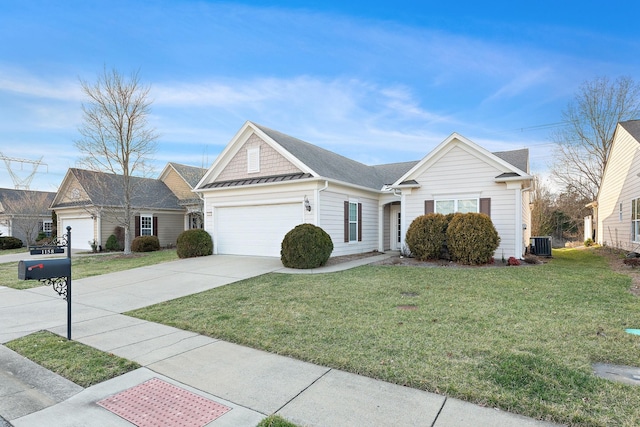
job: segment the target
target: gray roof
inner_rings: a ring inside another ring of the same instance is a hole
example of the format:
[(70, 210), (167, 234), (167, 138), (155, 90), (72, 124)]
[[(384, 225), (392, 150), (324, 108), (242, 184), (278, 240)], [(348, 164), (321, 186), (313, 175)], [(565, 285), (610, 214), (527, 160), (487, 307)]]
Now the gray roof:
[(525, 149), (521, 149), (508, 151), (497, 152), (491, 153), (524, 172), (529, 173), (529, 151), (526, 147)]
[(185, 165), (172, 162), (168, 162), (187, 183), (193, 190), (207, 171), (207, 169), (203, 168)]
[(640, 120), (627, 120), (629, 121), (620, 122), (619, 124), (630, 134), (637, 140), (640, 142)]
[[(250, 122), (289, 152), (321, 176), (332, 179), (379, 190), (385, 185), (394, 183), (412, 168), (420, 162), (414, 161), (368, 166), (330, 151), (258, 124)], [(525, 172), (529, 172), (528, 162), (529, 154), (528, 148), (517, 150), (492, 153), (512, 165)]]
[(54, 192), (49, 192), (30, 190), (10, 189), (0, 188), (0, 205), (1, 209), (0, 213), (7, 214), (17, 213), (16, 211), (24, 212), (24, 209), (18, 205), (26, 200), (37, 202), (42, 201), (42, 208), (40, 212), (44, 215), (50, 215), (49, 207), (55, 197), (56, 193)]
[[(89, 196), (92, 206), (118, 207), (124, 205), (124, 196), (123, 175), (114, 174), (73, 168), (69, 170), (77, 179)], [(165, 183), (157, 179), (145, 178), (133, 176), (131, 180), (133, 190), (132, 207), (139, 209), (150, 208), (176, 210), (184, 210), (179, 204), (178, 199)], [(51, 208), (75, 205), (87, 205), (86, 201), (77, 203), (57, 204)]]

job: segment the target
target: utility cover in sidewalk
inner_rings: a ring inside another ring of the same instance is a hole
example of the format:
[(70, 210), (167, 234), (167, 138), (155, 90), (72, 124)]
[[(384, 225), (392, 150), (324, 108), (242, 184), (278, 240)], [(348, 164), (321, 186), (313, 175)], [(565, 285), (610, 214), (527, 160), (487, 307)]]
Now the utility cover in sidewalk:
[(232, 409), (208, 399), (156, 378), (154, 378), (139, 385), (100, 401), (96, 403), (139, 427), (163, 426), (202, 427)]

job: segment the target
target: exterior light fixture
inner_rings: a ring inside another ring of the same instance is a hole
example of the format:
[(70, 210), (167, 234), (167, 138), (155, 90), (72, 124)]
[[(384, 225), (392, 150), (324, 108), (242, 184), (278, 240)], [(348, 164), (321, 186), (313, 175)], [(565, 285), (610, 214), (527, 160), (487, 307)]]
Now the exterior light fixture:
[(311, 210), (311, 206), (309, 201), (307, 197), (305, 195), (304, 200), (304, 206), (306, 210), (310, 212)]

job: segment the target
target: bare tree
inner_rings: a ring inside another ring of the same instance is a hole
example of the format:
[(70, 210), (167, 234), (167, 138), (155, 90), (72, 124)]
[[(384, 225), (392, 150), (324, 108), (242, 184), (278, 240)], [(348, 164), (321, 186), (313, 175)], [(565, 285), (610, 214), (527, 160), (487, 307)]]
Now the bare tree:
[(539, 176), (535, 176), (534, 183), (535, 183), (533, 191), (531, 193), (531, 199), (530, 203), (531, 209), (531, 236), (544, 236), (551, 235), (553, 231), (553, 222), (552, 215), (554, 207), (554, 198), (551, 190), (548, 185), (543, 182)]
[(27, 241), (23, 242), (30, 246), (35, 243), (40, 232), (43, 231), (43, 222), (51, 218), (51, 214), (48, 210), (50, 204), (53, 198), (53, 193), (28, 190), (15, 190), (14, 198), (4, 201), (13, 218), (12, 225), (15, 235)]
[[(118, 209), (114, 209), (112, 215), (125, 230), (125, 253), (130, 253), (131, 235), (131, 226), (134, 215), (132, 203), (136, 184), (139, 180), (131, 179), (136, 176), (146, 176), (151, 170), (149, 162), (156, 149), (158, 136), (154, 129), (149, 126), (148, 119), (152, 102), (149, 98), (150, 87), (141, 85), (138, 71), (134, 72), (127, 78), (115, 69), (110, 71), (105, 68), (94, 84), (81, 80), (82, 91), (88, 100), (82, 105), (83, 123), (79, 130), (82, 137), (75, 142), (76, 148), (84, 155), (80, 162), (90, 170), (104, 172), (122, 176), (121, 185), (117, 192), (119, 197), (110, 197), (114, 200), (120, 199)], [(109, 198), (115, 189), (104, 186), (105, 198)]]
[(577, 193), (577, 198), (595, 201), (609, 155), (617, 122), (636, 118), (640, 112), (640, 86), (630, 77), (624, 76), (612, 81), (605, 77), (598, 77), (581, 85), (573, 100), (563, 112), (563, 120), (567, 123), (566, 127), (554, 134), (552, 138), (558, 145), (555, 162), (552, 168), (552, 175), (564, 188), (567, 193)]

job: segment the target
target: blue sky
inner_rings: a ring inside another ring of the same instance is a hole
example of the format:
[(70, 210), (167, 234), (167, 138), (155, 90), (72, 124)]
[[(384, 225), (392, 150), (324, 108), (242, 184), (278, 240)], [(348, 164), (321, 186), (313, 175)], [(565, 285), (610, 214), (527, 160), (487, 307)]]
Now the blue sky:
[[(139, 69), (141, 80), (150, 85), (153, 102), (151, 122), (161, 136), (155, 158), (158, 174), (167, 161), (207, 167), (247, 119), (318, 145), (370, 165), (420, 159), (454, 131), (493, 151), (530, 147), (532, 173), (545, 173), (554, 155), (550, 134), (561, 120), (561, 112), (583, 81), (604, 75), (613, 78), (626, 74), (640, 82), (640, 36), (636, 20), (640, 7), (632, 1), (477, 2), (287, 1), (222, 2), (206, 1), (0, 1), (0, 150), (5, 156), (44, 161), (30, 188), (55, 192), (67, 169), (78, 165), (73, 143), (79, 136), (82, 96), (78, 79), (93, 81), (105, 66), (126, 73)], [(0, 162), (0, 187), (13, 188), (13, 180)], [(31, 171), (31, 165), (14, 163), (11, 168), (22, 178)]]

